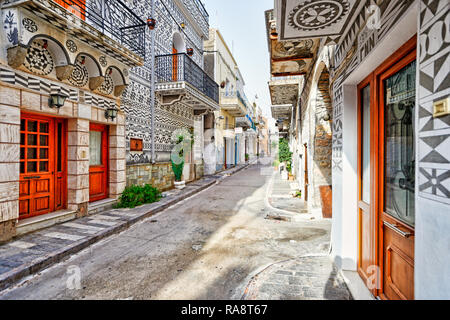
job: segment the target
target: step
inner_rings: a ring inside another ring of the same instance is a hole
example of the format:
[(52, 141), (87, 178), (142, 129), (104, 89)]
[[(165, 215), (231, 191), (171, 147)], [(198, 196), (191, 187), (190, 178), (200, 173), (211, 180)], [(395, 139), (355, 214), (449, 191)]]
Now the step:
[(116, 199), (109, 198), (90, 203), (88, 206), (88, 214), (91, 215), (95, 214), (112, 209), (113, 209), (113, 206), (117, 203)]
[(45, 228), (72, 220), (76, 219), (76, 211), (68, 210), (60, 210), (55, 212), (22, 220), (19, 221), (16, 228), (16, 236), (24, 235), (25, 234)]

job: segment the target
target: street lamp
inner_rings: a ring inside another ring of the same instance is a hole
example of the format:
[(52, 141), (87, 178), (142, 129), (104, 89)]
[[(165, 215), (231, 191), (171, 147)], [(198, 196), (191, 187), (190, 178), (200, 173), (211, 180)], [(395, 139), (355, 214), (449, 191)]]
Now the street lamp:
[(117, 116), (118, 110), (116, 106), (108, 107), (106, 111), (105, 112), (105, 117), (108, 121), (110, 118), (113, 122)]
[(60, 92), (56, 94), (51, 94), (49, 100), (49, 107), (54, 108), (54, 107), (58, 109), (64, 106), (65, 102), (65, 101), (68, 97), (68, 96)]

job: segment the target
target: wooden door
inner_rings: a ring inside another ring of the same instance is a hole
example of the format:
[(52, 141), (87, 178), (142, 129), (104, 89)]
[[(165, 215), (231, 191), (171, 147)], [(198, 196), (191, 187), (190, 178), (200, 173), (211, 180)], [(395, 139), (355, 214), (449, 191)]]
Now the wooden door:
[[(376, 109), (374, 103), (375, 86), (373, 73), (358, 86), (358, 264), (358, 272), (364, 281), (370, 286), (374, 284), (369, 278), (373, 277), (373, 273), (378, 271), (371, 266), (376, 265), (375, 250), (376, 226), (374, 216), (375, 212), (372, 208), (376, 200), (373, 196), (376, 190), (376, 185), (372, 183), (374, 175), (372, 171), (375, 167), (375, 163), (374, 154), (376, 150), (373, 145), (376, 134), (373, 123), (375, 118), (374, 113)], [(372, 293), (376, 295), (376, 287), (371, 287)]]
[(228, 139), (224, 138), (224, 168), (226, 169), (228, 168), (227, 157), (227, 140)]
[[(58, 202), (59, 206), (55, 205), (55, 158), (59, 155), (54, 153), (55, 135), (55, 121), (51, 118), (25, 114), (22, 114), (20, 132), (21, 136), (20, 141), (20, 165), (19, 198), (19, 219), (27, 218), (48, 213), (53, 211), (57, 208), (62, 208), (65, 204), (64, 197)], [(65, 193), (64, 188), (65, 170), (60, 172), (62, 187), (61, 191)], [(66, 152), (62, 146), (61, 146), (61, 154)]]
[(380, 174), (379, 229), (380, 235), (379, 244), (382, 272), (382, 288), (380, 292), (381, 298), (409, 300), (414, 299), (414, 255), (415, 195), (415, 139), (416, 57), (415, 45), (413, 50), (379, 76), (379, 96), (380, 128), (379, 151)]
[(173, 71), (172, 70), (173, 79), (171, 80), (175, 81), (178, 81), (178, 57), (177, 53), (178, 53), (177, 49), (173, 47), (172, 51), (173, 55), (172, 67)]
[(373, 295), (385, 299), (414, 299), (414, 243), (415, 141), (415, 81), (416, 37), (413, 37), (363, 81), (358, 87), (358, 273), (366, 282)]
[(109, 150), (108, 143), (108, 127), (104, 125), (94, 124), (90, 124), (90, 157), (89, 180), (89, 184), (90, 202), (92, 202), (104, 199), (108, 197), (108, 177), (109, 173), (108, 166), (108, 161), (109, 157), (108, 150)]
[(304, 144), (305, 151), (304, 158), (305, 156), (304, 173), (304, 179), (305, 187), (304, 201), (308, 202), (308, 189), (309, 185), (308, 166), (308, 148), (307, 144)]
[(85, 20), (86, 16), (86, 0), (52, 0), (57, 3), (66, 9), (73, 14), (82, 19)]

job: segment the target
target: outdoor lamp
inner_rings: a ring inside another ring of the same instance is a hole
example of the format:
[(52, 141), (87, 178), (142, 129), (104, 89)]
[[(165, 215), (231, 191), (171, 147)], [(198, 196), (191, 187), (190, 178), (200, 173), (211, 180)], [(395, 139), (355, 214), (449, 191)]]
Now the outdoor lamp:
[(188, 56), (192, 56), (194, 53), (194, 49), (192, 48), (187, 48), (187, 52)]
[(185, 27), (185, 23), (183, 22), (181, 22), (180, 25), (183, 30)]
[(148, 18), (147, 21), (147, 25), (150, 30), (153, 30), (155, 28), (156, 24), (156, 20), (152, 18)]
[(63, 94), (61, 92), (57, 94), (51, 94), (49, 100), (49, 107), (54, 108), (54, 107), (58, 109), (64, 106), (65, 102), (65, 101), (68, 97), (67, 95)]
[(106, 111), (105, 112), (105, 118), (107, 119), (111, 119), (113, 122), (116, 117), (117, 117), (118, 109), (117, 110), (116, 106), (108, 107)]

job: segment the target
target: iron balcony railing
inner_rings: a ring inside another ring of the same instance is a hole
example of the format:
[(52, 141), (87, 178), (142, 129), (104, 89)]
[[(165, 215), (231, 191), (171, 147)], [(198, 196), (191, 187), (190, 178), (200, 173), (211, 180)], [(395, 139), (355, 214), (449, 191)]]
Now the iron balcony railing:
[(237, 98), (241, 103), (243, 105), (246, 112), (248, 111), (248, 105), (247, 101), (240, 92), (241, 91), (225, 91), (221, 92), (221, 97), (226, 99), (229, 98)]
[(204, 7), (203, 3), (199, 0), (194, 0), (194, 2), (201, 13), (206, 20), (208, 23), (209, 21), (209, 15)]
[(118, 0), (52, 0), (76, 16), (106, 35), (140, 56), (145, 58), (145, 38), (146, 24), (126, 5), (122, 1)]
[(158, 83), (162, 83), (184, 81), (190, 84), (217, 103), (219, 103), (219, 87), (217, 83), (206, 74), (204, 70), (200, 67), (185, 53), (162, 55), (156, 57), (156, 79)]

